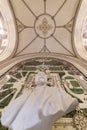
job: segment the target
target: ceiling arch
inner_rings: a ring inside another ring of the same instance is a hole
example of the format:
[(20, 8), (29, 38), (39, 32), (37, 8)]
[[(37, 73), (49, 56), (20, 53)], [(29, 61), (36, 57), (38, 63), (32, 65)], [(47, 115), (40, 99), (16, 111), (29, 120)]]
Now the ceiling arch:
[(52, 53), (56, 53), (70, 56), (75, 57), (75, 53), (73, 49), (72, 40), (72, 33), (73, 23), (75, 18), (76, 10), (78, 6), (79, 2), (79, 0), (36, 0), (38, 1), (30, 0), (10, 0), (14, 12), (16, 23), (17, 23), (18, 35), (19, 39), (18, 46), (15, 56), (28, 55), (26, 54), (36, 53), (47, 52)]
[(0, 65), (0, 77), (2, 75), (11, 68), (15, 65), (25, 60), (35, 59), (38, 58), (43, 58), (41, 59), (48, 58), (53, 58), (56, 59), (54, 58), (61, 60), (65, 60), (63, 61), (69, 62), (74, 66), (77, 68), (79, 68), (77, 69), (87, 77), (87, 68), (86, 64), (82, 61), (79, 60), (79, 59), (72, 57), (66, 56), (60, 55), (62, 54), (49, 53), (43, 52), (42, 54), (38, 53), (26, 55), (21, 56), (11, 59), (3, 64), (4, 65)]

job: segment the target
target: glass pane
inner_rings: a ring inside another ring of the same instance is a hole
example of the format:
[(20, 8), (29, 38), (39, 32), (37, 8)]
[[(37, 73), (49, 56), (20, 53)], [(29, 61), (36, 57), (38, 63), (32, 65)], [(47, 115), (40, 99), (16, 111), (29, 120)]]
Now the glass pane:
[(82, 31), (82, 37), (83, 45), (87, 52), (87, 18), (86, 21), (84, 23)]
[(2, 14), (0, 10), (0, 55), (4, 52), (7, 46), (8, 42), (8, 33), (5, 19)]

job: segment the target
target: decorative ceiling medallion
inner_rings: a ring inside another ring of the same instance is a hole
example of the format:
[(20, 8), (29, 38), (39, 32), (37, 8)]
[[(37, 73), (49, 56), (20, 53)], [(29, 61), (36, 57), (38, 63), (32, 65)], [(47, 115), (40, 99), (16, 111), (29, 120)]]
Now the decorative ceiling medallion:
[(48, 25), (48, 22), (46, 18), (45, 17), (42, 21), (42, 24), (37, 26), (37, 29), (41, 30), (44, 36), (46, 36), (49, 31), (53, 28), (49, 23)]
[(41, 15), (37, 18), (39, 19), (36, 19), (35, 24), (35, 32), (42, 38), (47, 38), (54, 34), (55, 30), (55, 21), (54, 20), (50, 15), (46, 14), (47, 15)]

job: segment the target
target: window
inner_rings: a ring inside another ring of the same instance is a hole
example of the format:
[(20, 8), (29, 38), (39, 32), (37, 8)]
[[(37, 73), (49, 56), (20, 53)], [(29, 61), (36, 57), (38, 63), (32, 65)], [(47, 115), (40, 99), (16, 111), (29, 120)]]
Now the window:
[(6, 23), (4, 17), (3, 18), (1, 11), (0, 13), (0, 54), (1, 56), (2, 52), (3, 54), (6, 49), (8, 42), (8, 33)]

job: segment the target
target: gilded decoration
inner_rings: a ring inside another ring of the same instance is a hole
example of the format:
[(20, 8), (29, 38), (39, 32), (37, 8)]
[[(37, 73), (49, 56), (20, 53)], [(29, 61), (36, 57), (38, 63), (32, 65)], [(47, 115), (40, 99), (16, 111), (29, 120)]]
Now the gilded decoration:
[(44, 17), (41, 24), (37, 26), (37, 29), (41, 30), (44, 36), (46, 36), (49, 31), (53, 28), (53, 26), (49, 24), (47, 19), (45, 18)]
[(35, 24), (35, 31), (38, 35), (39, 37), (43, 38), (47, 38), (53, 35), (55, 31), (55, 25), (56, 27), (54, 19), (49, 15), (47, 14), (45, 15), (41, 15), (36, 19)]

